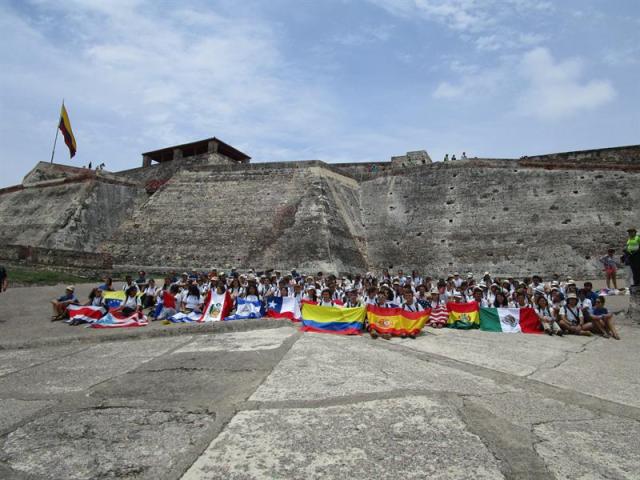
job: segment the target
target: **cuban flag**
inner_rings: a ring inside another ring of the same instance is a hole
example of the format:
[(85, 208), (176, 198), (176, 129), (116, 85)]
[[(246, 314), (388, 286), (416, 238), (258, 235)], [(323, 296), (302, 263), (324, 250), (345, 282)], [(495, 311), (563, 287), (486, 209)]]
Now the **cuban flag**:
[(257, 319), (263, 317), (263, 309), (262, 304), (259, 300), (255, 301), (249, 301), (245, 299), (241, 298), (237, 298), (236, 314), (226, 317), (225, 320)]
[(138, 327), (140, 327), (148, 325), (147, 317), (140, 313), (136, 312), (128, 316), (126, 316), (120, 312), (112, 312), (107, 314), (99, 320), (98, 320), (88, 325), (92, 328), (100, 328), (104, 329), (109, 328)]
[(299, 302), (293, 297), (267, 297), (267, 307), (266, 316), (270, 318), (285, 318), (294, 321), (301, 321), (301, 312)]
[(104, 308), (97, 306), (83, 306), (71, 305), (68, 306), (69, 320), (66, 320), (66, 323), (91, 323), (95, 321), (100, 319), (104, 314)]

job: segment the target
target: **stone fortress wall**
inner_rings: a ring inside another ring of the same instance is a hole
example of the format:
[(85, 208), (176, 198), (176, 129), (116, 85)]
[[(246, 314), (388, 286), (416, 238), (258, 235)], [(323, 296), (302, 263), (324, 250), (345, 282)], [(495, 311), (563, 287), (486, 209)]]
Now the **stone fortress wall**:
[[(426, 152), (410, 152), (389, 162), (334, 164), (312, 161), (247, 164), (216, 159), (182, 158), (136, 169), (111, 173), (40, 163), (27, 175), (21, 185), (0, 190), (0, 259), (11, 260), (17, 246), (87, 252), (108, 257), (116, 269), (129, 270), (140, 268), (153, 271), (217, 267), (298, 269), (307, 272), (320, 270), (341, 273), (391, 268), (416, 269), (438, 276), (455, 270), (513, 275), (564, 273), (578, 277), (596, 277), (602, 269), (596, 260), (610, 246), (621, 248), (627, 226), (640, 224), (640, 145), (510, 159), (471, 159), (432, 163)], [(65, 258), (50, 251), (46, 258)]]

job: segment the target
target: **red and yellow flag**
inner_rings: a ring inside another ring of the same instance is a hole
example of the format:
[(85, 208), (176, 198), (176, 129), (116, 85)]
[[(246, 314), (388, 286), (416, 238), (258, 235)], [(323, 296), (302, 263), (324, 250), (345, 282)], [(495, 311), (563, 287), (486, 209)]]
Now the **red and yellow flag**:
[(429, 309), (418, 312), (412, 312), (404, 310), (401, 308), (387, 308), (367, 305), (367, 316), (370, 328), (381, 334), (399, 335), (418, 335), (428, 320), (431, 310)]
[(64, 137), (65, 143), (69, 149), (70, 153), (70, 158), (73, 158), (76, 152), (76, 142), (72, 130), (68, 115), (65, 107), (63, 103), (61, 110), (60, 120), (59, 124), (59, 128), (62, 133)]

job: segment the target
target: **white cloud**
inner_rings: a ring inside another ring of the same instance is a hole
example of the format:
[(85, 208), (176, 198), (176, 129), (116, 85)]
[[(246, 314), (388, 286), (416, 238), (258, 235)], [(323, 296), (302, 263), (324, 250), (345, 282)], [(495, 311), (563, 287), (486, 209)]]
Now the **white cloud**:
[[(250, 138), (247, 147), (251, 155), (253, 146), (306, 139), (308, 143), (340, 127), (341, 117), (339, 102), (308, 73), (289, 63), (282, 53), (277, 26), (253, 17), (234, 17), (183, 7), (176, 11), (160, 9), (152, 2), (120, 0), (115, 8), (112, 3), (75, 0), (71, 2), (36, 2), (35, 15), (27, 16), (0, 6), (0, 23), (6, 39), (0, 47), (0, 66), (7, 74), (0, 77), (0, 89), (11, 94), (12, 107), (30, 111), (32, 115), (52, 118), (24, 118), (21, 125), (4, 115), (0, 121), (0, 135), (10, 137), (17, 129), (28, 138), (43, 139), (39, 155), (36, 149), (27, 155), (39, 160), (45, 158), (60, 98), (66, 97), (79, 148), (74, 162), (106, 161), (109, 169), (129, 168), (138, 164), (140, 151), (213, 135), (237, 144)], [(76, 41), (43, 27), (40, 19), (54, 17)], [(263, 147), (264, 160), (269, 160), (268, 150)]]
[(520, 31), (513, 23), (514, 16), (529, 15), (532, 19), (534, 15), (542, 15), (554, 10), (551, 2), (536, 0), (373, 0), (368, 0), (394, 15), (403, 18), (420, 18), (440, 24), (458, 33), (464, 41), (472, 41), (478, 50), (492, 51), (530, 47), (543, 41), (546, 37), (536, 32)]
[(556, 61), (547, 49), (541, 48), (536, 48), (523, 56), (520, 66), (520, 74), (529, 84), (519, 100), (519, 106), (522, 113), (544, 119), (552, 119), (568, 117), (580, 111), (591, 110), (606, 104), (615, 98), (616, 92), (610, 81), (606, 80), (583, 80), (584, 64), (582, 60), (578, 58), (569, 59), (564, 61)]

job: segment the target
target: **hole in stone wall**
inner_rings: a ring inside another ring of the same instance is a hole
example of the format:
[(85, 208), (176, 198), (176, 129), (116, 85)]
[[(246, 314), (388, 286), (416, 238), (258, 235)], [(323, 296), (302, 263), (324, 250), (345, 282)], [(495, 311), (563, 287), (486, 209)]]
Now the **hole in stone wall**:
[(549, 194), (554, 193), (554, 190), (546, 190), (546, 193)]
[(419, 237), (422, 235), (422, 232), (418, 232), (416, 236)]
[(493, 216), (492, 215), (491, 220), (495, 220), (496, 218), (497, 217)]
[(389, 206), (389, 210), (395, 210), (395, 207), (393, 206)]
[(454, 186), (450, 186), (449, 189), (452, 190), (454, 189)]
[(582, 181), (585, 177), (584, 176), (580, 176), (580, 178)]
[(573, 194), (578, 194), (578, 192), (579, 191), (575, 190), (574, 189)]
[(571, 219), (566, 219), (562, 221), (562, 224), (567, 224), (571, 222)]
[(449, 219), (449, 223), (452, 223), (453, 221), (453, 219)]
[(603, 175), (599, 174), (595, 176), (596, 179), (600, 179), (603, 178)]
[(453, 176), (453, 178), (456, 178), (458, 175), (458, 173), (454, 173)]
[(503, 207), (503, 211), (509, 211), (509, 207)]
[(444, 243), (447, 241), (443, 239), (439, 242)]
[(559, 207), (556, 205), (552, 205), (550, 208), (550, 210), (558, 210)]
[(447, 201), (446, 202), (447, 205), (450, 205), (456, 202), (453, 200), (449, 200)]
[(618, 221), (614, 223), (615, 226), (619, 226), (621, 223), (622, 222)]
[(585, 256), (585, 258), (586, 260), (590, 260), (592, 258), (590, 257), (592, 256), (589, 255)]
[(494, 255), (493, 252), (489, 252), (488, 251), (487, 256), (492, 257)]

